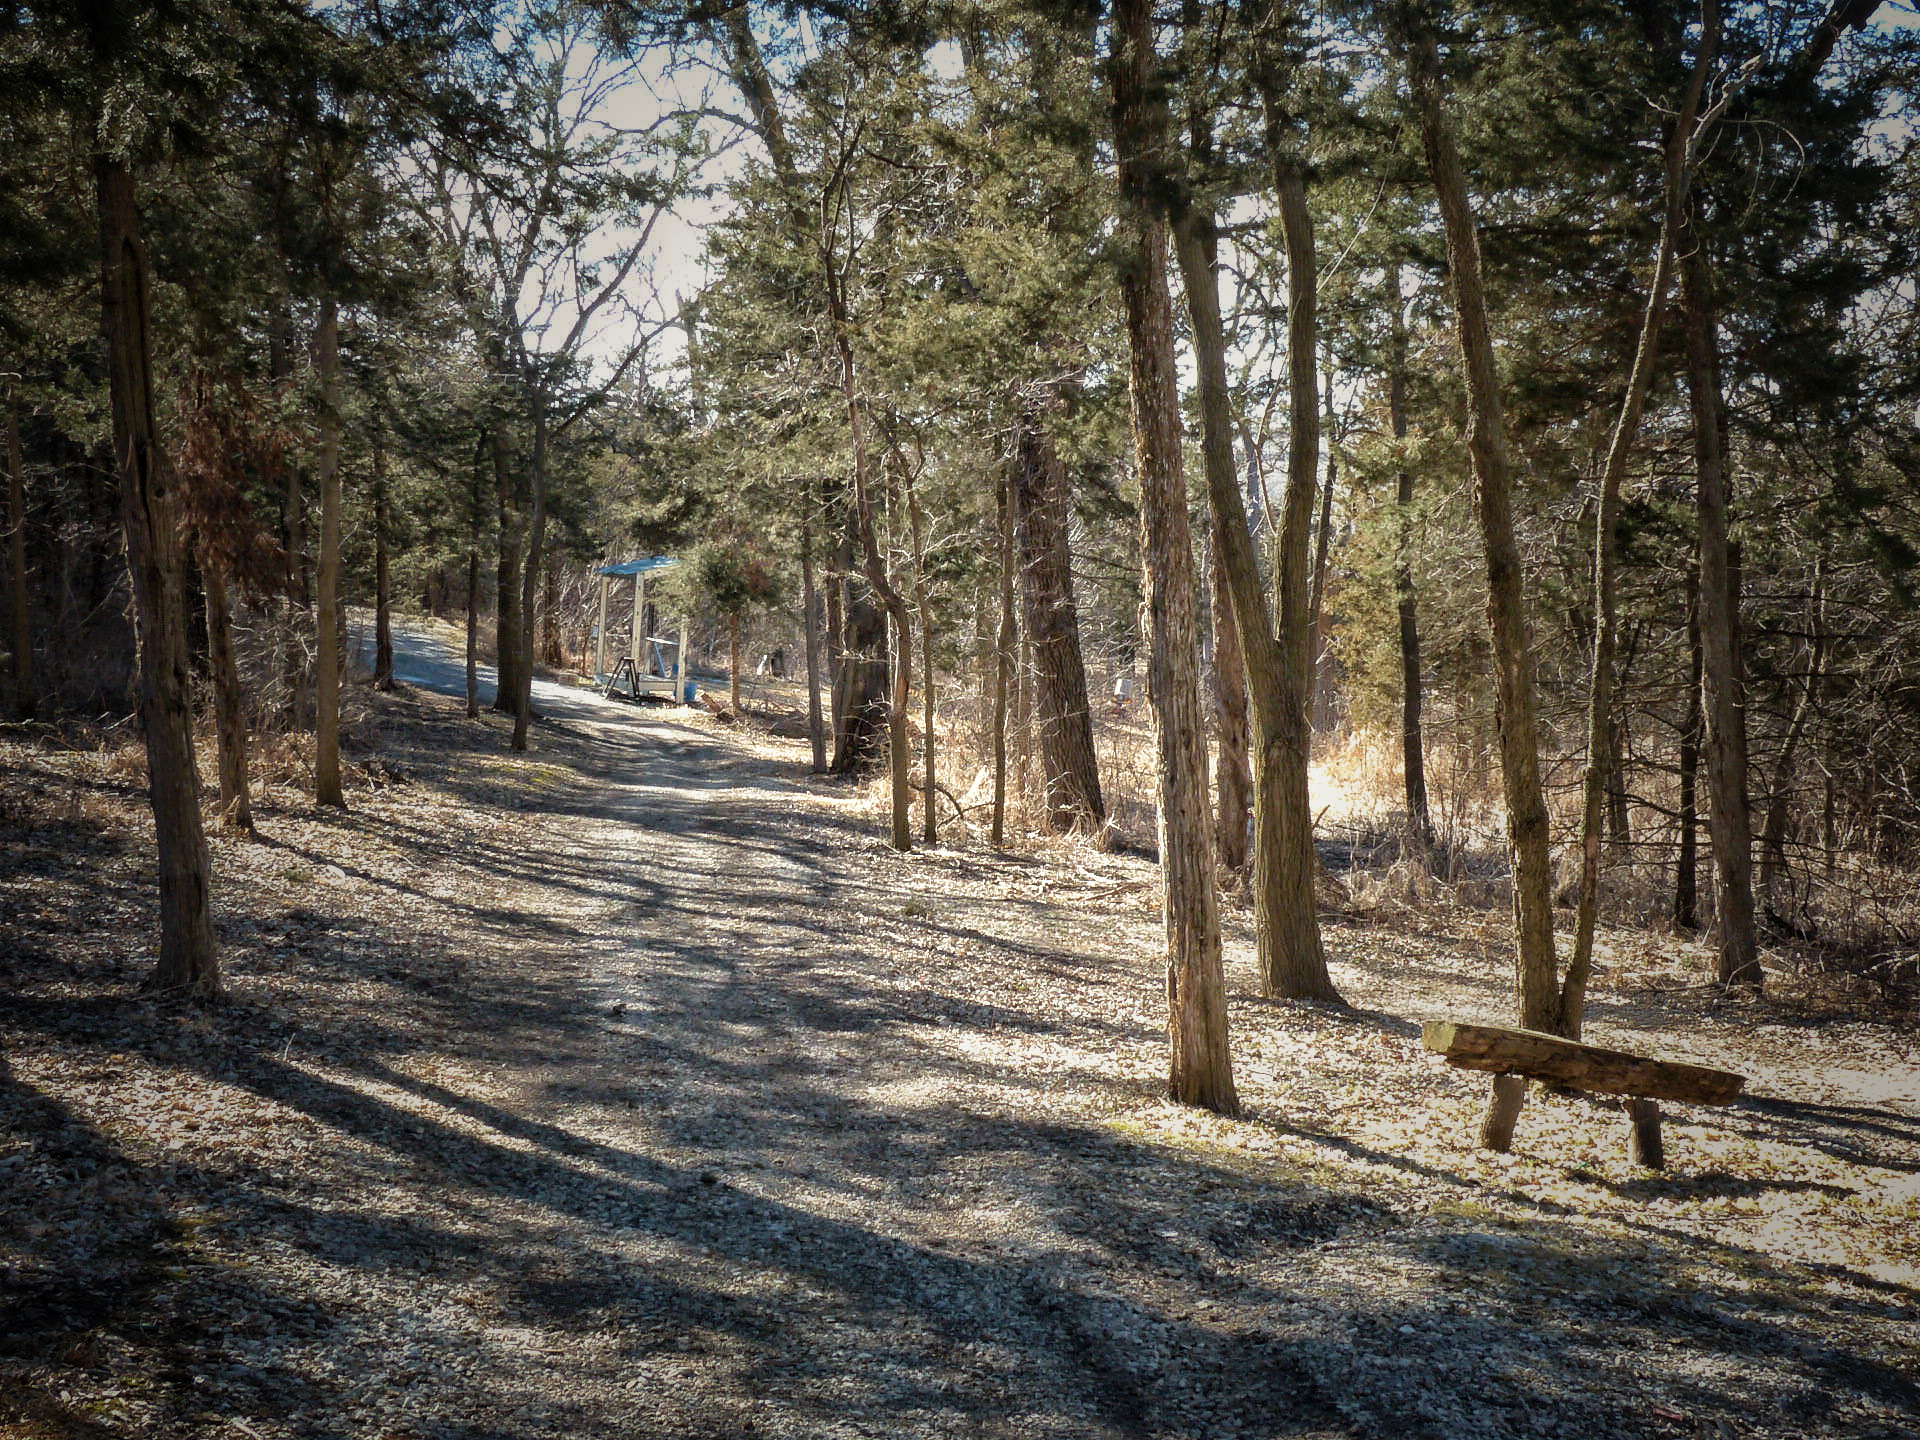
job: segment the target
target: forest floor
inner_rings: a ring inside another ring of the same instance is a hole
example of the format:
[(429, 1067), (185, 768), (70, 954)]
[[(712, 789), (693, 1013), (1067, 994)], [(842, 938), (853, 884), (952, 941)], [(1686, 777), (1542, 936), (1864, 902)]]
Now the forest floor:
[[(1229, 914), (1229, 985), (1241, 1119), (1221, 1120), (1164, 1100), (1164, 1009), (1154, 871), (1144, 858), (1065, 845), (889, 851), (870, 789), (808, 776), (803, 745), (701, 713), (549, 692), (531, 756), (508, 755), (505, 721), (412, 685), (392, 697), (356, 691), (348, 812), (318, 812), (289, 781), (259, 796), (260, 841), (215, 837), (215, 910), (231, 1000), (187, 1009), (137, 993), (154, 953), (157, 905), (138, 751), (30, 734), (0, 744), (0, 1437), (737, 1437), (1901, 1437), (1920, 1431), (1920, 1083), (1913, 1028), (1828, 1014), (1783, 982), (1767, 1000), (1729, 1000), (1704, 984), (1702, 950), (1637, 931), (1609, 934), (1592, 997), (1592, 1038), (1746, 1072), (1748, 1095), (1729, 1109), (1670, 1108), (1665, 1174), (1631, 1168), (1619, 1109), (1587, 1098), (1535, 1096), (1508, 1157), (1471, 1148), (1486, 1087), (1421, 1050), (1422, 1018), (1509, 1016), (1506, 915), (1453, 905), (1348, 907), (1325, 918), (1334, 975), (1352, 1009), (1262, 1000), (1245, 911)], [(411, 631), (399, 667), (424, 687), (458, 672)]]

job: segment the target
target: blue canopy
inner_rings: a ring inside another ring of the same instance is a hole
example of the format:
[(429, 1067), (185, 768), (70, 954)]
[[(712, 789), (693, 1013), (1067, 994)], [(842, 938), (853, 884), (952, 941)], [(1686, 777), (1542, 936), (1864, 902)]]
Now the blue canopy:
[(676, 557), (657, 555), (617, 563), (599, 568), (597, 572), (605, 576), (630, 577), (670, 567), (680, 563)]

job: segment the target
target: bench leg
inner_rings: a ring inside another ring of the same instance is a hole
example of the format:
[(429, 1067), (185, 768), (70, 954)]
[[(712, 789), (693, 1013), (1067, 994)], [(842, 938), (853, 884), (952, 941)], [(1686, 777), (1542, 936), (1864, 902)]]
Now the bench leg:
[(1631, 1122), (1629, 1145), (1629, 1161), (1656, 1170), (1664, 1169), (1664, 1156), (1660, 1107), (1656, 1100), (1630, 1097), (1622, 1102)]
[(1480, 1130), (1480, 1143), (1483, 1148), (1503, 1153), (1510, 1151), (1515, 1126), (1526, 1096), (1527, 1082), (1526, 1077), (1516, 1074), (1497, 1074), (1492, 1080), (1492, 1099)]

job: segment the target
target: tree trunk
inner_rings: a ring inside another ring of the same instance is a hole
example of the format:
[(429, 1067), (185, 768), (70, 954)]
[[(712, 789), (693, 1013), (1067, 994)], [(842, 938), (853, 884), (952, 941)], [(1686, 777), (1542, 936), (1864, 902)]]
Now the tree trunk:
[(377, 428), (373, 437), (373, 484), (375, 553), (376, 653), (373, 683), (377, 690), (390, 691), (394, 688), (390, 574), (388, 539), (391, 519), (386, 470), (386, 458), (382, 435)]
[(321, 382), (317, 467), (321, 498), (321, 532), (317, 571), (317, 638), (315, 690), (315, 801), (320, 805), (345, 810), (339, 758), (339, 710), (341, 667), (339, 636), (340, 609), (341, 489), (340, 456), (343, 403), (338, 348), (338, 310), (330, 292), (322, 297), (316, 340), (316, 360)]
[(1389, 421), (1397, 452), (1395, 585), (1402, 682), (1402, 757), (1409, 837), (1423, 864), (1430, 864), (1434, 839), (1424, 765), (1423, 697), (1417, 599), (1412, 570), (1414, 475), (1406, 460), (1404, 447), (1409, 428), (1406, 394), (1408, 337), (1399, 263), (1388, 272), (1391, 313), (1390, 369), (1388, 391)]
[(203, 551), (202, 568), (209, 646), (209, 665), (215, 702), (221, 826), (252, 838), (256, 833), (250, 805), (249, 753), (244, 694), (234, 655), (231, 612), (225, 578), (219, 558)]
[(465, 623), (465, 665), (466, 711), (468, 718), (477, 718), (480, 713), (478, 678), (478, 642), (480, 554), (484, 508), (481, 465), (488, 449), (488, 438), (483, 432), (477, 447), (471, 474), (470, 507), (470, 531), (467, 561)]
[[(528, 746), (528, 733), (533, 712), (531, 693), (534, 666), (535, 612), (539, 578), (543, 567), (547, 509), (549, 430), (548, 400), (544, 393), (536, 393), (534, 400), (530, 530), (522, 572), (518, 622), (516, 628), (518, 641), (514, 698), (514, 726), (510, 747), (513, 752), (524, 752)], [(642, 617), (636, 615), (635, 626), (642, 626)]]
[[(1217, 537), (1210, 571), (1214, 646), (1214, 697), (1218, 752), (1216, 764), (1216, 860), (1222, 874), (1238, 880), (1246, 875), (1249, 859), (1249, 824), (1252, 801), (1252, 779), (1249, 762), (1249, 706), (1245, 666), (1231, 595)], [(1211, 519), (1217, 536), (1221, 516)], [(1205, 463), (1214, 463), (1202, 450)], [(1186, 281), (1191, 294), (1192, 276)], [(1231, 471), (1231, 452), (1226, 459)]]
[(812, 484), (808, 483), (801, 521), (801, 554), (803, 589), (803, 630), (808, 698), (808, 732), (812, 757), (812, 771), (817, 775), (827, 769), (826, 738), (820, 692), (820, 650), (819, 599), (816, 590), (812, 542), (812, 517), (810, 511)]
[(1760, 842), (1761, 865), (1760, 888), (1769, 905), (1780, 905), (1779, 888), (1789, 875), (1785, 846), (1789, 822), (1794, 763), (1813, 712), (1821, 679), (1825, 650), (1823, 562), (1816, 560), (1813, 584), (1814, 633), (1811, 641), (1805, 687), (1797, 703), (1775, 761)]
[[(1250, 703), (1254, 797), (1253, 901), (1263, 991), (1272, 996), (1339, 1002), (1320, 935), (1314, 886), (1319, 864), (1313, 843), (1308, 781), (1311, 740), (1312, 655), (1309, 550), (1318, 478), (1317, 270), (1303, 175), (1292, 157), (1291, 125), (1280, 104), (1286, 79), (1277, 22), (1270, 16), (1254, 68), (1288, 259), (1290, 433), (1286, 487), (1281, 501), (1275, 579), (1280, 615), (1277, 633), (1264, 594), (1235, 471), (1212, 215), (1202, 206), (1191, 206), (1176, 236), (1194, 330), (1202, 416), (1202, 445), (1218, 563), (1224, 570), (1240, 644)], [(1196, 130), (1197, 149), (1210, 149), (1210, 139)]]
[(1467, 445), (1472, 463), (1488, 580), (1488, 615), (1494, 659), (1503, 786), (1512, 867), (1520, 1022), (1526, 1028), (1551, 1030), (1559, 1018), (1559, 1002), (1553, 928), (1549, 822), (1540, 778), (1532, 640), (1524, 591), (1524, 571), (1511, 516), (1512, 471), (1481, 267), (1479, 239), (1441, 76), (1437, 41), (1416, 7), (1396, 7), (1397, 42), (1405, 54), (1426, 156), (1445, 230), (1449, 271), (1468, 395)]
[(1047, 413), (1058, 403), (1052, 392), (1023, 398), (1018, 421), (1016, 454), (1010, 470), (1010, 491), (1020, 549), (1020, 569), (1028, 637), (1034, 666), (1034, 698), (1046, 792), (1045, 825), (1052, 833), (1098, 832), (1105, 819), (1073, 588), (1068, 528), (1069, 476), (1047, 423)]
[(911, 471), (905, 471), (906, 505), (908, 510), (914, 569), (913, 603), (921, 618), (921, 631), (924, 782), (922, 820), (922, 841), (928, 845), (936, 845), (938, 837), (936, 771), (936, 698), (933, 647), (933, 620), (927, 592), (923, 521)]
[(521, 620), (521, 537), (518, 506), (501, 437), (496, 432), (490, 438), (499, 523), (496, 574), (496, 692), (491, 708), (498, 713), (513, 714), (517, 702)]
[(737, 612), (727, 614), (729, 650), (729, 669), (730, 703), (733, 713), (737, 716), (745, 714), (741, 692), (741, 644), (742, 616)]
[(1697, 566), (1689, 566), (1686, 599), (1689, 669), (1687, 688), (1687, 711), (1679, 743), (1678, 765), (1679, 801), (1679, 841), (1675, 875), (1673, 921), (1677, 929), (1697, 930), (1697, 777), (1703, 721), (1702, 710), (1702, 685), (1703, 657), (1698, 615), (1699, 587)]
[(23, 457), (20, 438), (18, 396), (8, 393), (7, 440), (8, 490), (6, 521), (9, 545), (9, 582), (16, 717), (22, 721), (31, 720), (37, 712), (37, 693), (34, 673), (32, 622), (26, 567), (26, 506)]
[(1152, 0), (1115, 0), (1110, 75), (1121, 201), (1121, 281), (1129, 342), (1133, 432), (1141, 495), (1143, 576), (1149, 620), (1149, 695), (1156, 719), (1160, 858), (1165, 888), (1171, 1091), (1174, 1100), (1233, 1115), (1239, 1106), (1232, 1076), (1208, 807), (1207, 759), (1196, 663), (1195, 584), (1181, 458), (1181, 422), (1171, 305), (1166, 279), (1167, 229), (1162, 213), (1169, 123), (1159, 87)]
[[(1324, 672), (1327, 644), (1325, 602), (1330, 556), (1331, 513), (1338, 472), (1333, 433), (1333, 375), (1329, 373), (1326, 380), (1325, 403), (1326, 479), (1319, 491), (1319, 512), (1312, 571), (1309, 628), (1310, 637), (1309, 704), (1314, 728), (1325, 729), (1331, 724), (1330, 687)], [(1311, 245), (1310, 221), (1306, 239)], [(1303, 198), (1301, 213), (1306, 214)]]
[(1697, 110), (1717, 46), (1719, 17), (1716, 0), (1705, 0), (1700, 48), (1677, 114), (1672, 118), (1665, 144), (1664, 212), (1634, 360), (1603, 468), (1594, 549), (1595, 632), (1588, 712), (1587, 762), (1583, 778), (1580, 876), (1573, 943), (1561, 992), (1555, 1033), (1574, 1039), (1580, 1038), (1599, 899), (1604, 814), (1610, 773), (1617, 769), (1613, 713), (1614, 664), (1617, 641), (1617, 533), (1621, 490), (1659, 358), (1660, 338), (1679, 231), (1683, 225), (1690, 187), (1690, 164)]
[[(302, 466), (295, 460), (285, 466), (285, 484), (282, 500), (282, 536), (287, 559), (287, 631), (283, 661), (284, 682), (287, 688), (286, 721), (295, 732), (306, 728), (307, 710), (308, 658), (304, 643), (305, 633), (312, 620), (310, 575), (307, 554), (306, 504)], [(279, 389), (284, 391), (292, 386), (293, 369), (291, 321), (283, 308), (277, 308), (271, 324), (270, 369)]]
[[(829, 720), (834, 758), (830, 767), (837, 772), (841, 770), (841, 754), (846, 728), (840, 677), (846, 663), (846, 612), (847, 573), (843, 539), (840, 546), (827, 552), (828, 568), (824, 602), (826, 655), (830, 709)], [(823, 527), (827, 535), (833, 535), (833, 528), (823, 508)]]
[(1700, 623), (1703, 665), (1704, 758), (1711, 817), (1709, 831), (1715, 864), (1718, 937), (1717, 977), (1723, 984), (1761, 986), (1751, 878), (1751, 818), (1746, 779), (1747, 755), (1744, 714), (1738, 701), (1736, 663), (1737, 593), (1730, 579), (1727, 488), (1720, 408), (1717, 326), (1714, 315), (1709, 265), (1700, 235), (1694, 233), (1682, 269), (1689, 389), (1693, 419), (1700, 557)]
[(990, 844), (996, 850), (1005, 844), (1005, 830), (1008, 771), (1007, 736), (1009, 697), (1017, 641), (1013, 573), (1015, 562), (1014, 531), (1007, 478), (1003, 471), (996, 489), (996, 512), (1000, 562), (999, 587), (999, 619), (995, 646), (992, 731), (993, 793)]
[(129, 169), (105, 156), (96, 161), (97, 207), (101, 235), (102, 329), (106, 346), (114, 448), (136, 628), (141, 716), (148, 758), (150, 803), (154, 811), (161, 915), (160, 957), (145, 988), (198, 1000), (216, 999), (222, 992), (210, 907), (210, 861), (199, 809), (187, 662), (177, 484), (160, 442), (154, 404), (150, 330), (150, 282)]
[(906, 602), (890, 582), (877, 537), (863, 402), (858, 391), (842, 278), (833, 251), (835, 228), (832, 219), (833, 196), (824, 196), (820, 239), (843, 396), (847, 409), (855, 463), (854, 517), (863, 553), (866, 580), (888, 615), (895, 652), (892, 656), (892, 691), (889, 709), (889, 755), (891, 770), (891, 844), (898, 851), (912, 850), (908, 721), (911, 669), (910, 618)]
[[(1316, 455), (1307, 449), (1308, 488), (1290, 487), (1283, 529), (1296, 563), (1281, 568), (1295, 588), (1293, 645), (1274, 635), (1233, 465), (1224, 343), (1211, 243), (1212, 217), (1197, 205), (1189, 210), (1175, 237), (1192, 320), (1202, 422), (1202, 448), (1215, 541), (1215, 566), (1223, 574), (1250, 704), (1254, 801), (1253, 900), (1258, 958), (1266, 994), (1337, 1001), (1320, 938), (1313, 884), (1316, 864), (1306, 782), (1308, 719), (1305, 558), (1307, 534), (1301, 515), (1310, 523)], [(1312, 286), (1311, 267), (1301, 271), (1299, 284)], [(1296, 446), (1311, 445), (1311, 439), (1295, 436)]]

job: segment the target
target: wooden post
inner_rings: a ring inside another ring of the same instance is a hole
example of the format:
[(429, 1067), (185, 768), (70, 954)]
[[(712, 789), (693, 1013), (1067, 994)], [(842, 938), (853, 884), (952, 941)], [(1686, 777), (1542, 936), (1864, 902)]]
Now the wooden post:
[(602, 573), (600, 580), (600, 587), (594, 673), (596, 681), (606, 673), (606, 630), (610, 584), (610, 577)]
[(1629, 1158), (1631, 1162), (1655, 1170), (1664, 1169), (1664, 1152), (1661, 1128), (1661, 1112), (1658, 1100), (1636, 1097), (1627, 1097), (1621, 1102), (1631, 1121), (1629, 1144)]
[(1527, 1079), (1519, 1074), (1496, 1074), (1492, 1082), (1492, 1099), (1481, 1128), (1480, 1142), (1483, 1147), (1501, 1153), (1510, 1151), (1514, 1130), (1526, 1096)]
[(686, 687), (688, 676), (687, 624), (684, 615), (679, 621), (675, 672), (676, 696), (683, 704), (687, 702)]

